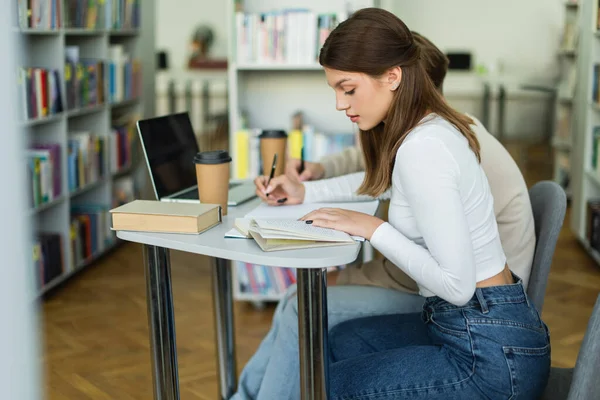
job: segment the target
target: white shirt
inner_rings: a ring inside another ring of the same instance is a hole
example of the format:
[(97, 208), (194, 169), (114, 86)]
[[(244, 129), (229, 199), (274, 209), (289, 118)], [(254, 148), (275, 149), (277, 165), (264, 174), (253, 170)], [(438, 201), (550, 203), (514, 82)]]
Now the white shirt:
[[(453, 304), (463, 305), (473, 296), (476, 283), (491, 277), (502, 271), (506, 263), (506, 257), (501, 244), (494, 212), (493, 199), (485, 173), (464, 136), (447, 121), (432, 113), (411, 131), (397, 152), (392, 177), (392, 187), (380, 198), (390, 198), (389, 221), (379, 226), (371, 238), (372, 245), (394, 264), (415, 280), (423, 296), (438, 296)], [(357, 173), (323, 181), (306, 182), (305, 202), (359, 200), (370, 196), (356, 196), (356, 190), (363, 181), (364, 172)]]

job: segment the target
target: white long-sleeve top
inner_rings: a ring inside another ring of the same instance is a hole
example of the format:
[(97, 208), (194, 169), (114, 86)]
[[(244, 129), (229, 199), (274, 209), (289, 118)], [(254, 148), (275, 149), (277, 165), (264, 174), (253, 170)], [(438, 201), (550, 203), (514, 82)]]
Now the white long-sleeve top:
[[(502, 271), (506, 263), (506, 258), (501, 244), (493, 206), (493, 199), (485, 173), (465, 138), (454, 126), (435, 114), (431, 114), (409, 133), (396, 155), (391, 188), (379, 198), (390, 198), (388, 221), (378, 227), (371, 238), (371, 244), (388, 259), (417, 282), (421, 295), (426, 297), (436, 295), (455, 305), (463, 305), (473, 296), (477, 282), (487, 279)], [(356, 191), (363, 181), (364, 173), (360, 172), (341, 177), (305, 183), (306, 189), (305, 202), (365, 200), (370, 197), (356, 195)]]

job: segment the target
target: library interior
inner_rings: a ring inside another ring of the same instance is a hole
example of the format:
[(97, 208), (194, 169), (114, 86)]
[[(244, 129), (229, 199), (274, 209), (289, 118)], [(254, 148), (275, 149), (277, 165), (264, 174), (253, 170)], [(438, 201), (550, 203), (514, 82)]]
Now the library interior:
[[(0, 155), (6, 192), (0, 199), (7, 226), (0, 241), (3, 277), (1, 281), (0, 399), (236, 400), (339, 399), (598, 399), (600, 359), (600, 2), (596, 0), (507, 0), (503, 2), (419, 0), (8, 0), (0, 43), (5, 60), (0, 68), (0, 119), (5, 125)], [(419, 388), (427, 374), (449, 382), (468, 366), (449, 337), (465, 339), (477, 353), (477, 334), (500, 349), (493, 369), (473, 361), (472, 386), (444, 394)], [(373, 67), (386, 77), (399, 76), (394, 87), (368, 72), (335, 66), (350, 58), (363, 68), (378, 49), (367, 40), (383, 40), (391, 22), (406, 46), (391, 42), (387, 53), (398, 52), (399, 64)], [(510, 290), (521, 290), (528, 316), (502, 311), (511, 300), (494, 300), (504, 285), (483, 284), (496, 255), (506, 260)], [(365, 100), (370, 90), (392, 104), (373, 125), (367, 116), (378, 103)], [(442, 55), (440, 85), (425, 65), (434, 50)], [(426, 347), (444, 354), (446, 364), (419, 369), (427, 359)], [(406, 334), (417, 325), (400, 325), (408, 315), (417, 316), (425, 334)], [(520, 328), (510, 333), (480, 333), (500, 323)], [(473, 136), (480, 147), (480, 167), (467, 171), (473, 160)], [(462, 233), (473, 238), (471, 255), (459, 248)], [(465, 210), (466, 218), (448, 217), (454, 204)], [(466, 331), (444, 311), (459, 310)], [(458, 184), (454, 193), (434, 171)], [(544, 346), (526, 338), (535, 333), (548, 342)], [(390, 126), (405, 129), (393, 138)], [(470, 303), (480, 312), (470, 320)], [(414, 62), (405, 57), (415, 48)]]

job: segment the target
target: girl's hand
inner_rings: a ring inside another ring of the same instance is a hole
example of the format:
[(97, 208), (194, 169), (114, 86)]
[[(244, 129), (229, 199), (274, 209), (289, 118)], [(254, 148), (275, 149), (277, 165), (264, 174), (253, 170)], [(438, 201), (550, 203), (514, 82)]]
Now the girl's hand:
[(304, 184), (296, 180), (291, 179), (285, 174), (272, 178), (267, 188), (268, 176), (260, 176), (256, 178), (254, 182), (256, 186), (256, 194), (264, 201), (270, 205), (291, 205), (303, 203), (305, 195), (305, 189)]
[(311, 212), (300, 219), (315, 226), (334, 229), (345, 232), (353, 236), (358, 236), (370, 240), (375, 231), (384, 221), (376, 217), (366, 214), (354, 211), (335, 208), (322, 208)]

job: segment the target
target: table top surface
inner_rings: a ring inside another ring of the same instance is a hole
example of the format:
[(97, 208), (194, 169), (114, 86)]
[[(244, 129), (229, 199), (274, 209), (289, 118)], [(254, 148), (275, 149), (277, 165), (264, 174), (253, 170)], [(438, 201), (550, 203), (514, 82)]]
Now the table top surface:
[(260, 199), (256, 198), (235, 207), (228, 206), (228, 215), (224, 216), (222, 223), (199, 235), (122, 231), (117, 231), (117, 236), (123, 240), (215, 257), (267, 266), (298, 268), (324, 268), (347, 264), (353, 262), (357, 258), (361, 245), (360, 241), (350, 245), (336, 246), (331, 246), (298, 250), (290, 250), (267, 252), (262, 251), (253, 239), (225, 238), (225, 234), (233, 227), (235, 218), (241, 218), (261, 204)]

